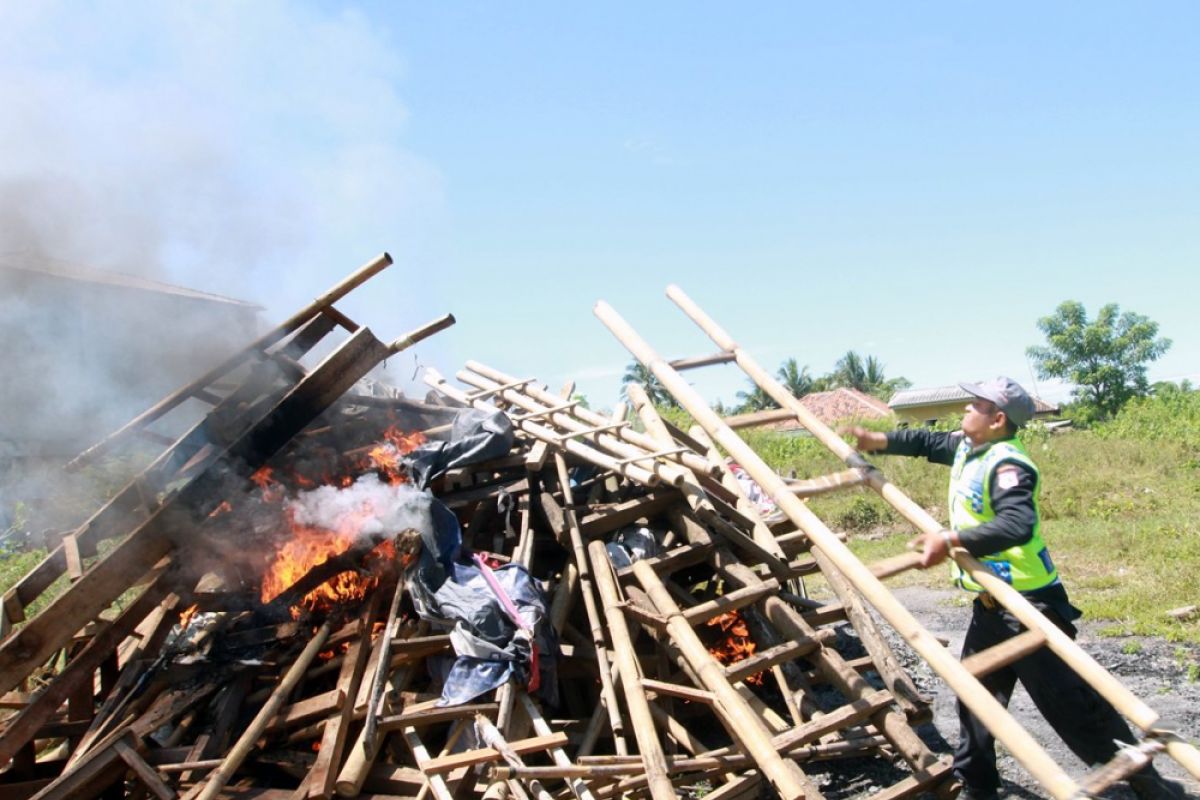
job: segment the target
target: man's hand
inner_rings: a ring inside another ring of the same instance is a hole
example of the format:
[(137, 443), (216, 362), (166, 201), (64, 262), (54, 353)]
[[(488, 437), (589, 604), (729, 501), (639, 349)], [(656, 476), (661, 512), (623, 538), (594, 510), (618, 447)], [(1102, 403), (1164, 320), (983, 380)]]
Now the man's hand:
[(887, 445), (886, 433), (871, 431), (859, 426), (839, 428), (839, 433), (843, 435), (850, 435), (856, 440), (855, 445), (856, 449), (861, 452), (871, 452), (884, 449)]
[(921, 546), (922, 550), (921, 567), (923, 569), (940, 564), (949, 556), (950, 544), (946, 537), (947, 531), (936, 531), (924, 534), (921, 538)]

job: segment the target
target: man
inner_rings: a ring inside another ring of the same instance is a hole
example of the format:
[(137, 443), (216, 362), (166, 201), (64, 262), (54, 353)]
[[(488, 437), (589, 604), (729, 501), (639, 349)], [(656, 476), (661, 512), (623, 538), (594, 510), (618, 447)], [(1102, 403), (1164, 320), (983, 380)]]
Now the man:
[[(963, 547), (1018, 591), (1055, 624), (1074, 639), (1080, 611), (1071, 604), (1041, 534), (1038, 501), (1040, 473), (1015, 434), (1033, 416), (1035, 403), (1012, 379), (1002, 377), (988, 383), (959, 385), (972, 396), (959, 431), (951, 433), (911, 429), (880, 433), (857, 428), (848, 429), (860, 451), (926, 457), (929, 461), (952, 466), (948, 502), (951, 530), (926, 534), (922, 541), (922, 567), (930, 567), (945, 560), (952, 546)], [(1013, 664), (984, 677), (982, 683), (1005, 708), (1018, 678), (1039, 710), (1074, 753), (1091, 766), (1109, 761), (1118, 750), (1114, 740), (1136, 742), (1129, 728), (1116, 710), (1045, 646)], [(959, 702), (960, 736), (953, 768), (965, 785), (964, 800), (996, 800), (1000, 786), (993, 735)], [(957, 586), (977, 595), (962, 651), (962, 658), (987, 649), (1024, 631), (1023, 626), (952, 560), (951, 573)], [(1138, 797), (1157, 800), (1186, 797), (1178, 785), (1160, 777), (1151, 764), (1128, 780)]]

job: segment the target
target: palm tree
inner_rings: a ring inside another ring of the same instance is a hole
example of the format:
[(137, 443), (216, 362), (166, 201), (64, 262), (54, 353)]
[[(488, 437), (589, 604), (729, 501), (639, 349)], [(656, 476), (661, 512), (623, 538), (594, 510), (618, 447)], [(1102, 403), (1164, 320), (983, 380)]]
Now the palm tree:
[(781, 365), (776, 375), (779, 380), (792, 395), (798, 398), (814, 391), (815, 381), (813, 377), (809, 372), (807, 365), (803, 367), (799, 367), (795, 358), (788, 358)]
[(851, 350), (836, 362), (834, 372), (829, 376), (835, 386), (843, 386), (886, 399), (899, 390), (911, 386), (911, 382), (902, 377), (890, 379), (886, 377), (884, 364), (874, 356), (863, 357)]
[[(861, 391), (866, 391), (868, 379), (867, 368), (862, 357), (856, 352), (850, 349), (836, 362), (832, 376), (837, 385), (855, 389)], [(879, 367), (878, 362), (874, 362), (875, 367)]]
[(739, 391), (735, 394), (740, 404), (737, 409), (739, 413), (749, 413), (769, 409), (778, 408), (779, 404), (752, 380), (750, 391)]
[(638, 383), (643, 386), (649, 398), (654, 405), (661, 407), (680, 408), (678, 401), (669, 392), (654, 373), (636, 359), (629, 363), (622, 378), (622, 398), (628, 400), (627, 388), (630, 383)]

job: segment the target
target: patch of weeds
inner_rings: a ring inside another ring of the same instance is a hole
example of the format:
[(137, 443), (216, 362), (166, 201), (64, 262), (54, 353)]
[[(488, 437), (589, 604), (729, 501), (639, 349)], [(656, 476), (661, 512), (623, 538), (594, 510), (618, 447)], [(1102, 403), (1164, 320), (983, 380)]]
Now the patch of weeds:
[(1129, 655), (1136, 655), (1143, 651), (1143, 646), (1141, 642), (1137, 640), (1129, 640), (1122, 645), (1121, 650), (1122, 654)]

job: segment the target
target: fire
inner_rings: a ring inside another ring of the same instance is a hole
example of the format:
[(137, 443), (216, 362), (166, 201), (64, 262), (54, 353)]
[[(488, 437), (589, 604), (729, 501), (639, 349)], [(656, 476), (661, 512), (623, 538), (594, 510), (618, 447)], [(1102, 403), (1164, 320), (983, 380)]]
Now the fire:
[(232, 510), (232, 506), (228, 500), (224, 500), (208, 515), (211, 519), (228, 513)]
[(263, 500), (270, 503), (279, 502), (283, 497), (283, 493), (282, 489), (273, 477), (273, 468), (264, 465), (257, 470), (250, 476), (250, 480), (256, 484), (261, 490)]
[[(725, 636), (709, 650), (719, 662), (725, 665), (733, 664), (750, 657), (756, 650), (756, 644), (750, 636), (747, 622), (737, 610), (720, 615), (706, 624), (711, 627), (719, 627)], [(748, 682), (757, 683), (756, 676), (748, 679)]]
[[(265, 604), (285, 592), (314, 568), (343, 553), (362, 541), (360, 533), (366, 523), (374, 518), (375, 512), (371, 507), (360, 507), (339, 517), (336, 531), (298, 523), (290, 511), (285, 511), (288, 536), (271, 559), (261, 584), (261, 599)], [(298, 618), (303, 607), (311, 609), (326, 608), (338, 603), (361, 600), (379, 582), (378, 566), (395, 560), (394, 542), (386, 538), (364, 558), (367, 575), (358, 570), (342, 572), (304, 597), (300, 603), (291, 609), (293, 617)], [(399, 459), (427, 441), (421, 432), (406, 433), (393, 425), (384, 431), (381, 441), (369, 450), (366, 456), (343, 474), (321, 476), (320, 483), (345, 489), (354, 484), (359, 470), (375, 470), (386, 483), (394, 484), (406, 482)], [(263, 466), (250, 477), (262, 491), (264, 501), (278, 503), (287, 499), (285, 487), (276, 480), (270, 467)], [(309, 489), (318, 486), (312, 476), (293, 474), (288, 470), (287, 484)], [(356, 461), (352, 456), (343, 463)]]
[(384, 431), (383, 440), (367, 452), (365, 467), (377, 470), (386, 481), (393, 484), (406, 482), (407, 478), (400, 470), (400, 458), (425, 443), (427, 438), (420, 432), (405, 433), (393, 425)]
[(192, 619), (198, 610), (198, 604), (193, 604), (181, 613), (180, 616), (179, 625), (181, 630), (186, 630)]

